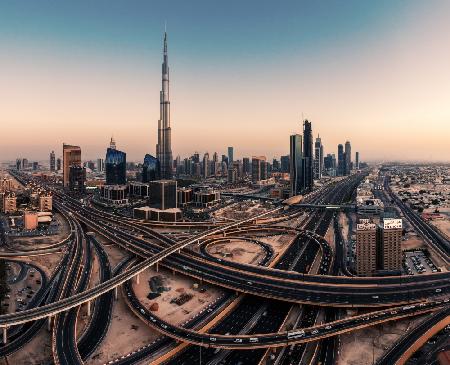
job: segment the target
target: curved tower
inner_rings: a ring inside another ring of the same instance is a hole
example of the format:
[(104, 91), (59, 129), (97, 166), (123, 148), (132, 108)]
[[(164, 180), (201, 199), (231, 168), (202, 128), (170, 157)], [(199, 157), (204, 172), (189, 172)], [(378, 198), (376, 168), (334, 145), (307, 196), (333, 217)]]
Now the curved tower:
[(156, 156), (160, 163), (161, 175), (161, 179), (172, 179), (172, 161), (171, 138), (170, 115), (169, 86), (169, 73), (167, 49), (167, 35), (165, 31), (164, 36), (164, 48), (162, 70), (162, 89), (160, 93), (160, 118), (158, 121), (158, 142), (156, 146)]

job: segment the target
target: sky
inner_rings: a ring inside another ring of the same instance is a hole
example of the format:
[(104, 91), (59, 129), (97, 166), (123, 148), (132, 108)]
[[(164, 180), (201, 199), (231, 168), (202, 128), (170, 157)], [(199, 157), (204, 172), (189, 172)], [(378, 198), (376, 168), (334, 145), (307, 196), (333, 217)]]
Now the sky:
[(82, 146), (82, 160), (104, 157), (110, 138), (114, 136), (118, 148), (126, 152), (128, 161), (141, 161), (146, 153), (155, 154), (161, 83), (162, 39), (166, 22), (169, 49), (172, 147), (174, 156), (189, 157), (194, 151), (225, 154), (227, 146), (234, 146), (235, 158), (256, 155), (278, 158), (289, 153), (289, 135), (302, 132), (302, 117), (312, 121), (314, 137), (320, 134), (326, 153), (336, 153), (338, 144), (349, 140), (364, 161), (395, 160), (450, 161), (450, 1), (446, 0), (344, 0), (293, 1), (187, 0), (152, 1), (148, 0), (0, 0), (0, 160), (14, 160), (17, 156), (39, 161), (47, 158), (52, 149), (61, 157), (63, 142)]

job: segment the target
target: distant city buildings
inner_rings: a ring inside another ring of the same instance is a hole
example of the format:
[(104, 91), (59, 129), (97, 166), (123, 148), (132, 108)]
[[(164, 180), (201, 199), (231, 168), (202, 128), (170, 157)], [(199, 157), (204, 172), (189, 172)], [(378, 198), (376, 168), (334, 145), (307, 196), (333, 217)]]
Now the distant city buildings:
[(358, 170), (359, 170), (360, 167), (359, 162), (359, 152), (356, 152), (355, 155), (355, 169)]
[(340, 176), (344, 176), (345, 170), (345, 163), (344, 148), (342, 144), (339, 144), (338, 147), (338, 158), (337, 175)]
[(104, 159), (100, 158), (97, 159), (96, 168), (97, 172), (104, 172), (105, 168), (105, 164)]
[(351, 153), (351, 145), (349, 141), (346, 141), (345, 145), (344, 158), (345, 161), (344, 166), (344, 175), (350, 175), (352, 166)]
[(323, 148), (322, 141), (321, 143), (321, 138), (318, 136), (316, 139), (314, 147), (314, 179), (318, 180), (322, 178), (323, 168), (324, 163)]
[(266, 157), (264, 156), (253, 156), (252, 159), (252, 181), (253, 183), (257, 183), (262, 180), (266, 180), (267, 178), (267, 170)]
[(234, 151), (233, 147), (228, 147), (228, 164), (230, 167), (233, 163), (234, 159)]
[(53, 172), (56, 171), (56, 166), (55, 153), (53, 150), (50, 154), (49, 160), (50, 170), (51, 171)]
[(289, 155), (285, 156), (281, 156), (280, 161), (281, 168), (281, 172), (285, 173), (289, 173), (290, 171), (290, 159)]

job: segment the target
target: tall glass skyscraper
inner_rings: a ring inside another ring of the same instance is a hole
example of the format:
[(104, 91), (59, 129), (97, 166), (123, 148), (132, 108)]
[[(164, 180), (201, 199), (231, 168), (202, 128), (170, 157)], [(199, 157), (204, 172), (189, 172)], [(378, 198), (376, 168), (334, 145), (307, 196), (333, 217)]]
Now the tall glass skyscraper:
[(296, 134), (290, 136), (290, 159), (289, 163), (290, 169), (290, 184), (291, 196), (300, 195), (304, 188), (304, 161), (302, 153), (302, 135)]
[(107, 150), (105, 162), (106, 178), (106, 185), (126, 185), (126, 153), (113, 148), (108, 148)]
[(303, 147), (304, 169), (305, 176), (304, 181), (304, 188), (310, 190), (312, 189), (313, 185), (314, 172), (313, 159), (314, 159), (313, 154), (313, 138), (312, 131), (311, 122), (305, 119), (303, 123)]
[(142, 181), (145, 183), (152, 181), (159, 180), (161, 175), (160, 168), (160, 164), (158, 159), (153, 156), (149, 154), (146, 154), (144, 159), (142, 175)]

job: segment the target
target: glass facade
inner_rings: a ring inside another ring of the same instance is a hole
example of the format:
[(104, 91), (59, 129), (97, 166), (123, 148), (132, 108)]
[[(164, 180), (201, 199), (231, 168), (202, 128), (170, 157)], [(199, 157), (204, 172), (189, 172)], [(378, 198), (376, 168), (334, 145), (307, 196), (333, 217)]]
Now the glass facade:
[(106, 176), (106, 185), (126, 185), (126, 153), (115, 149), (108, 148), (107, 150), (105, 162)]
[(146, 154), (144, 159), (142, 175), (142, 182), (146, 183), (152, 181), (159, 180), (160, 178), (160, 163), (158, 159), (153, 156), (149, 154)]

